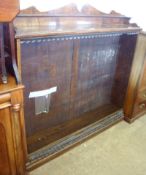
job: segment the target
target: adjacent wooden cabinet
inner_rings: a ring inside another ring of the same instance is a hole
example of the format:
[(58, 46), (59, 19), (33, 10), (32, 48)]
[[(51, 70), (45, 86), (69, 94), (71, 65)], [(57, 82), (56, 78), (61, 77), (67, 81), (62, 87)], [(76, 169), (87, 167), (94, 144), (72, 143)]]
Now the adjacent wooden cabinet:
[[(16, 85), (14, 77), (10, 76), (7, 77), (6, 64), (6, 58), (14, 69), (12, 70), (17, 73), (16, 59), (15, 55), (14, 32), (13, 28), (12, 21), (19, 12), (19, 0), (1, 0), (0, 3), (0, 175), (25, 175), (26, 172), (25, 167), (26, 159), (27, 155), (25, 129), (24, 123), (23, 106), (23, 85)], [(7, 31), (9, 32), (6, 35), (10, 40), (9, 44), (4, 34)], [(6, 30), (4, 26), (7, 24), (9, 26), (9, 30)]]
[(25, 130), (23, 112), (23, 86), (21, 85), (16, 85), (15, 82), (14, 78), (10, 77), (8, 78), (9, 82), (7, 85), (1, 84), (0, 87), (0, 175), (24, 175), (25, 173), (25, 168), (26, 156), (27, 150), (26, 152), (25, 134)]
[(146, 113), (146, 33), (141, 33), (138, 38), (136, 47), (134, 57), (132, 68), (130, 76), (129, 83), (126, 96), (124, 110), (125, 114), (125, 118), (128, 122), (132, 122), (137, 118), (142, 115)]

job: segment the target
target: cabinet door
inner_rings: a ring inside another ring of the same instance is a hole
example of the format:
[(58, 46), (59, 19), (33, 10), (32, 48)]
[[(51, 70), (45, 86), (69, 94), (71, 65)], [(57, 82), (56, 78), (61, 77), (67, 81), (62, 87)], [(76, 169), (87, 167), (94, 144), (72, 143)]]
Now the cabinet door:
[[(15, 175), (16, 173), (15, 161), (14, 152), (14, 147), (13, 143), (12, 130), (10, 114), (10, 109), (9, 105), (11, 104), (0, 104), (0, 175)], [(3, 107), (4, 105), (4, 109)]]
[[(141, 72), (141, 76), (139, 86), (139, 91), (146, 90), (146, 54), (144, 57), (143, 68), (143, 70)], [(145, 51), (146, 53), (146, 50)]]

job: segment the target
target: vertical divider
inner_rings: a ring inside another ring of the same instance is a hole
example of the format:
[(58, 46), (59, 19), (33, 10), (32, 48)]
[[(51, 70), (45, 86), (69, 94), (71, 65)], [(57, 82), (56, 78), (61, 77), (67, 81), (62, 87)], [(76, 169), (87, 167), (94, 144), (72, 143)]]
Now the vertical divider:
[(75, 105), (74, 101), (76, 94), (77, 90), (78, 76), (78, 66), (79, 52), (80, 44), (80, 40), (73, 40), (73, 49), (72, 64), (71, 78), (70, 93), (70, 117), (72, 118), (74, 114), (74, 105)]

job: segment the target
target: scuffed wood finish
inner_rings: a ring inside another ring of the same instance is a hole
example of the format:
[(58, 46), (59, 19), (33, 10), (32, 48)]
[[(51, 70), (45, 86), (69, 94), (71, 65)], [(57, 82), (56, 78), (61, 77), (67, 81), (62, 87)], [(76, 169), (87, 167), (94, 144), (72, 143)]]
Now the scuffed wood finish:
[(146, 113), (146, 35), (145, 33), (141, 33), (138, 38), (135, 52), (134, 57), (133, 63), (128, 86), (127, 93), (124, 106), (125, 118), (127, 121), (132, 122), (138, 117)]
[[(61, 123), (66, 120), (70, 118), (69, 115), (69, 110), (70, 88), (72, 59), (73, 45), (73, 41), (53, 41), (51, 42), (39, 42), (38, 44), (36, 41), (33, 45), (29, 44), (25, 44), (21, 45), (21, 54), (22, 76), (22, 81), (25, 85), (25, 90), (24, 95), (25, 101), (25, 118), (27, 130), (27, 134), (28, 136), (40, 130), (56, 125), (56, 123)], [(30, 91), (37, 91), (45, 89), (48, 89), (52, 87), (57, 87), (57, 92), (51, 95), (51, 102), (49, 112), (48, 114), (35, 115), (34, 99), (28, 99)], [(36, 64), (27, 64), (32, 62)], [(40, 120), (41, 117), (44, 120)], [(65, 48), (65, 52), (63, 51)], [(56, 50), (57, 47), (57, 52)]]
[(8, 78), (9, 82), (7, 85), (1, 84), (0, 87), (0, 174), (3, 175), (25, 175), (26, 170), (25, 166), (27, 154), (26, 143), (26, 139), (24, 122), (23, 111), (23, 86), (21, 85), (16, 85), (14, 78), (10, 77)]
[[(123, 106), (132, 59), (136, 41), (137, 31), (134, 33), (108, 33), (89, 35), (76, 35), (47, 37), (41, 38), (24, 39), (18, 40), (18, 44), (21, 51), (21, 55), (18, 49), (18, 58), (22, 57), (20, 61), (22, 70), (21, 71), (22, 81), (25, 86), (24, 101), (25, 99), (25, 113), (27, 136), (27, 139), (32, 143), (27, 145), (30, 152), (40, 148), (40, 143), (39, 140), (43, 140), (41, 146), (44, 146), (50, 142), (48, 137), (39, 138), (39, 132), (49, 129), (58, 128), (63, 124), (66, 126), (65, 128), (71, 127), (68, 121), (72, 121), (78, 118), (83, 118), (80, 120), (83, 124), (87, 114), (92, 116), (92, 110), (97, 110), (97, 120), (99, 113), (97, 109), (101, 107), (102, 109), (108, 104), (119, 105), (119, 109)], [(29, 99), (29, 92), (48, 89), (57, 85), (57, 92), (51, 95), (51, 100), (49, 113), (44, 113), (37, 115), (35, 114), (34, 99)], [(60, 133), (53, 135), (53, 141), (60, 139)], [(121, 94), (119, 94), (118, 88), (121, 87)], [(36, 148), (31, 149), (31, 145), (35, 145)], [(78, 129), (74, 124), (74, 130)], [(63, 132), (66, 135), (70, 132)], [(30, 141), (35, 136), (35, 140)], [(89, 120), (93, 121), (91, 116)], [(130, 43), (131, 47), (127, 48)], [(82, 129), (82, 124), (79, 125)]]
[(0, 22), (8, 22), (12, 21), (17, 14), (18, 14), (19, 10), (19, 0), (0, 0)]

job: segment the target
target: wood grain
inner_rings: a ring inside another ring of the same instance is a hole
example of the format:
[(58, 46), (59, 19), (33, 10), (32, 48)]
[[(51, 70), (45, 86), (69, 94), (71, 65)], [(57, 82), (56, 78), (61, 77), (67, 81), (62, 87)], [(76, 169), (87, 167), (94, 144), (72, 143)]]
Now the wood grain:
[(15, 157), (13, 147), (12, 129), (10, 120), (9, 115), (10, 117), (10, 109), (9, 107), (0, 110), (0, 136), (1, 134), (0, 141), (0, 155), (0, 174), (6, 175), (10, 175), (10, 174), (14, 175), (16, 174)]
[(138, 117), (144, 114), (145, 110), (145, 108), (142, 108), (142, 109), (139, 107), (141, 103), (142, 103), (146, 100), (142, 98), (140, 98), (138, 97), (142, 95), (141, 94), (146, 88), (146, 81), (145, 77), (146, 69), (146, 56), (145, 58), (146, 50), (146, 36), (144, 33), (140, 33), (138, 37), (135, 51), (134, 55), (134, 59), (132, 65), (132, 67), (129, 80), (127, 92), (125, 101), (124, 106), (125, 119), (130, 122), (132, 122)]
[(16, 83), (14, 77), (9, 77), (8, 80), (9, 80), (7, 85), (5, 84), (0, 84), (0, 137), (0, 174), (5, 175), (14, 175), (18, 174), (20, 175), (24, 175), (26, 171), (25, 165), (27, 156), (26, 141), (25, 128), (24, 124), (23, 111), (23, 89), (22, 91), (23, 87), (22, 85), (16, 85)]
[[(36, 38), (20, 40), (21, 60), (22, 81), (25, 86), (24, 100), (25, 104), (24, 110), (25, 114), (26, 130), (28, 138), (33, 138), (35, 137), (35, 141), (32, 139), (31, 144), (35, 146), (31, 149), (29, 143), (28, 146), (29, 152), (36, 150), (44, 145), (49, 144), (60, 138), (60, 133), (58, 132), (48, 137), (39, 136), (38, 133), (44, 131), (64, 125), (66, 123), (63, 134), (67, 135), (70, 127), (75, 129), (73, 131), (79, 130), (77, 129), (75, 124), (71, 126), (68, 121), (78, 120), (79, 117), (81, 122), (77, 126), (83, 127), (86, 114), (87, 112), (92, 122), (92, 111), (109, 104), (113, 104), (121, 108), (123, 105), (132, 61), (136, 38), (137, 34), (129, 34), (127, 31), (127, 34), (115, 33), (97, 34), (91, 35), (77, 36), (79, 35), (53, 37), (41, 38)], [(35, 112), (35, 99), (28, 98), (30, 92), (48, 89), (57, 85), (57, 92), (51, 95), (51, 100), (49, 112), (36, 115)]]
[(8, 22), (12, 21), (17, 14), (18, 14), (19, 10), (19, 0), (0, 0), (0, 22)]
[(10, 165), (9, 161), (8, 150), (6, 144), (7, 146), (6, 142), (7, 144), (5, 130), (2, 124), (0, 124), (0, 138), (4, 138), (2, 139), (0, 139), (0, 170), (1, 174), (6, 175), (6, 174), (10, 174)]

